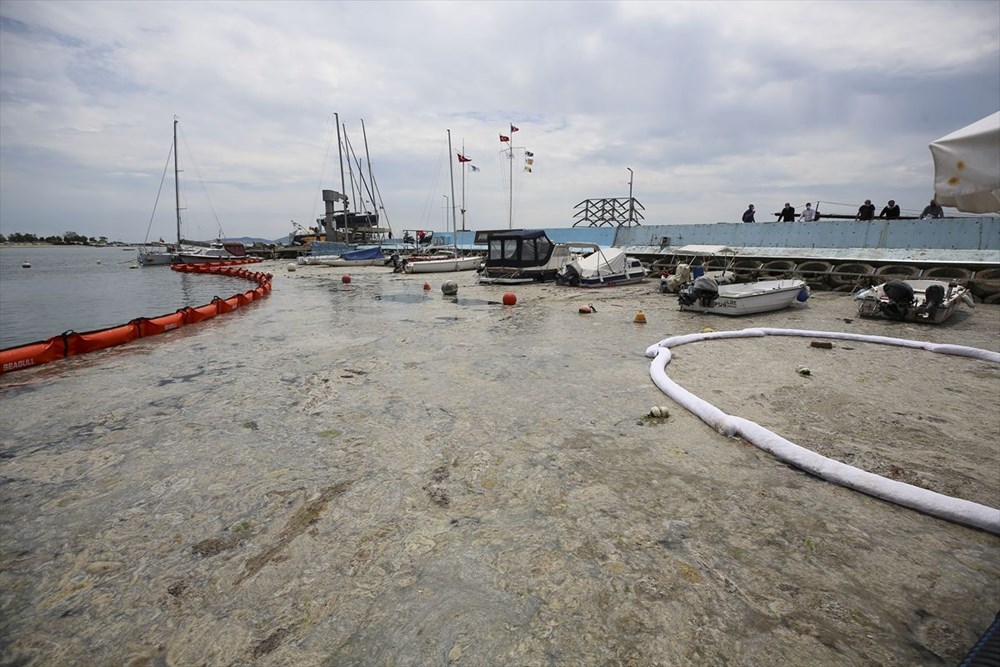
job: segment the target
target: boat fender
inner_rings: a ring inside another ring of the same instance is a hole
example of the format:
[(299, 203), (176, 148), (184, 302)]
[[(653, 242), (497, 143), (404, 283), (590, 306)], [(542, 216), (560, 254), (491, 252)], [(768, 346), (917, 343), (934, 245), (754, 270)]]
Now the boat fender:
[(798, 302), (803, 303), (807, 301), (810, 295), (810, 292), (808, 286), (803, 286), (799, 292), (796, 298)]

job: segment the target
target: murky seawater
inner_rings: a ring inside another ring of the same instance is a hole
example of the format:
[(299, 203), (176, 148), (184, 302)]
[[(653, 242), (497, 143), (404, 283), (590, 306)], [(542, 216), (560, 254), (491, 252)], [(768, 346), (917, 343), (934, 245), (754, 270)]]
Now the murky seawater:
[[(1000, 594), (999, 539), (852, 492), (797, 472), (743, 442), (722, 437), (673, 404), (669, 420), (648, 419), (649, 405), (670, 404), (649, 380), (645, 347), (671, 334), (756, 325), (877, 332), (882, 323), (857, 321), (844, 295), (821, 294), (803, 308), (731, 322), (679, 311), (652, 283), (596, 293), (545, 285), (518, 287), (516, 307), (498, 305), (504, 287), (475, 286), (473, 274), (461, 274), (458, 300), (441, 295), (438, 280), (357, 269), (346, 285), (337, 270), (309, 266), (291, 274), (276, 264), (273, 294), (230, 315), (114, 349), (0, 378), (0, 655), (4, 664), (523, 665), (604, 664), (956, 664), (991, 620)], [(774, 365), (804, 353), (786, 340), (773, 349), (758, 341), (735, 357), (678, 350), (671, 373), (711, 377), (698, 388), (706, 397), (737, 402), (747, 355)], [(906, 329), (906, 335), (989, 348), (1000, 332), (997, 309), (983, 308), (945, 328)], [(775, 407), (802, 378), (765, 373), (735, 408), (779, 418)], [(997, 372), (961, 361), (934, 371), (954, 392), (991, 391)], [(995, 425), (986, 406), (968, 444), (987, 443)], [(884, 395), (909, 377), (906, 365), (891, 365), (893, 377), (872, 385)], [(962, 468), (987, 494), (1000, 492), (990, 473)], [(964, 455), (942, 444), (938, 468), (964, 464)], [(902, 468), (920, 469), (899, 446)], [(865, 352), (865, 364), (879, 369), (879, 357)], [(597, 314), (579, 315), (583, 303), (594, 303)], [(800, 402), (791, 418), (808, 418)], [(639, 309), (650, 323), (632, 323)]]

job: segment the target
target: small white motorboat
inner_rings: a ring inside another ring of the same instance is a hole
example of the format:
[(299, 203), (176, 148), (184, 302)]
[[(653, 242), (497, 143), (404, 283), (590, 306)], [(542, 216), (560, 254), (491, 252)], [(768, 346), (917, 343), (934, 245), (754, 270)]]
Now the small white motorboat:
[(680, 290), (678, 297), (681, 310), (739, 316), (780, 310), (788, 307), (797, 301), (804, 302), (809, 298), (810, 290), (804, 281), (788, 279), (778, 280), (763, 280), (745, 283), (719, 284), (711, 276), (701, 276)]
[(858, 312), (860, 317), (873, 318), (882, 318), (900, 321), (939, 324), (949, 319), (958, 307), (959, 303), (964, 301), (970, 307), (974, 306), (974, 301), (966, 288), (956, 283), (926, 279), (891, 280), (883, 284), (865, 289), (855, 294), (855, 299), (859, 301)]
[(597, 250), (583, 257), (578, 257), (570, 261), (556, 273), (555, 279), (557, 284), (584, 287), (603, 287), (632, 284), (644, 281), (648, 272), (638, 259), (626, 255), (625, 251), (618, 248), (611, 248), (604, 250)]

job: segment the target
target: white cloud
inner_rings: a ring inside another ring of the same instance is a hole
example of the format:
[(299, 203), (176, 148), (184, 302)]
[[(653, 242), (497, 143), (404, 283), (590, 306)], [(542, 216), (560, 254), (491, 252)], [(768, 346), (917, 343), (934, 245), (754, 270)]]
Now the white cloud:
[(892, 197), (913, 208), (921, 208), (932, 187), (928, 142), (1000, 108), (1000, 10), (996, 2), (475, 2), (210, 2), (13, 2), (0, 7), (0, 232), (62, 233), (71, 219), (81, 233), (138, 241), (144, 233), (169, 147), (171, 118), (181, 117), (185, 193), (193, 200), (200, 171), (227, 234), (277, 238), (290, 231), (289, 219), (306, 222), (321, 211), (320, 188), (340, 189), (332, 117), (338, 111), (356, 151), (365, 153), (360, 121), (363, 117), (375, 175), (393, 226), (443, 228), (443, 195), (448, 196), (445, 129), (483, 171), (466, 180), (470, 217), (479, 228), (506, 227), (507, 190), (498, 136), (512, 122), (521, 128), (515, 143), (537, 153), (533, 173), (516, 172), (518, 226), (569, 226), (577, 203), (586, 198), (627, 195), (630, 166), (648, 223), (734, 220), (751, 200), (763, 211), (789, 200), (859, 201)]

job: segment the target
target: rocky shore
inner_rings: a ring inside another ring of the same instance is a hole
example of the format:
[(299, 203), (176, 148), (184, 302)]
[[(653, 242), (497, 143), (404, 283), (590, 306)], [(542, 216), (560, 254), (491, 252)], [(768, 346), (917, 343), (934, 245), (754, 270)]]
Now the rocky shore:
[[(723, 437), (664, 396), (650, 380), (646, 347), (670, 335), (756, 326), (851, 332), (1000, 349), (1000, 306), (964, 309), (942, 327), (858, 319), (849, 295), (826, 292), (788, 310), (735, 320), (677, 311), (675, 298), (658, 293), (654, 282), (599, 292), (543, 284), (511, 288), (475, 285), (475, 274), (398, 275), (381, 268), (342, 270), (271, 263), (256, 266), (275, 273), (273, 294), (231, 314), (152, 339), (0, 377), (0, 664), (253, 665), (825, 665), (958, 664), (1000, 608), (1000, 538), (872, 498), (807, 475), (741, 440)], [(667, 371), (673, 379), (727, 412), (751, 419), (803, 446), (884, 476), (995, 507), (1000, 506), (1000, 369), (988, 362), (839, 340), (829, 349), (811, 347), (809, 339), (767, 337), (691, 344), (678, 349)], [(439, 286), (448, 277), (459, 282), (458, 298), (444, 296)], [(516, 306), (501, 305), (503, 292), (516, 293)], [(652, 406), (666, 406), (668, 416), (650, 417)]]

